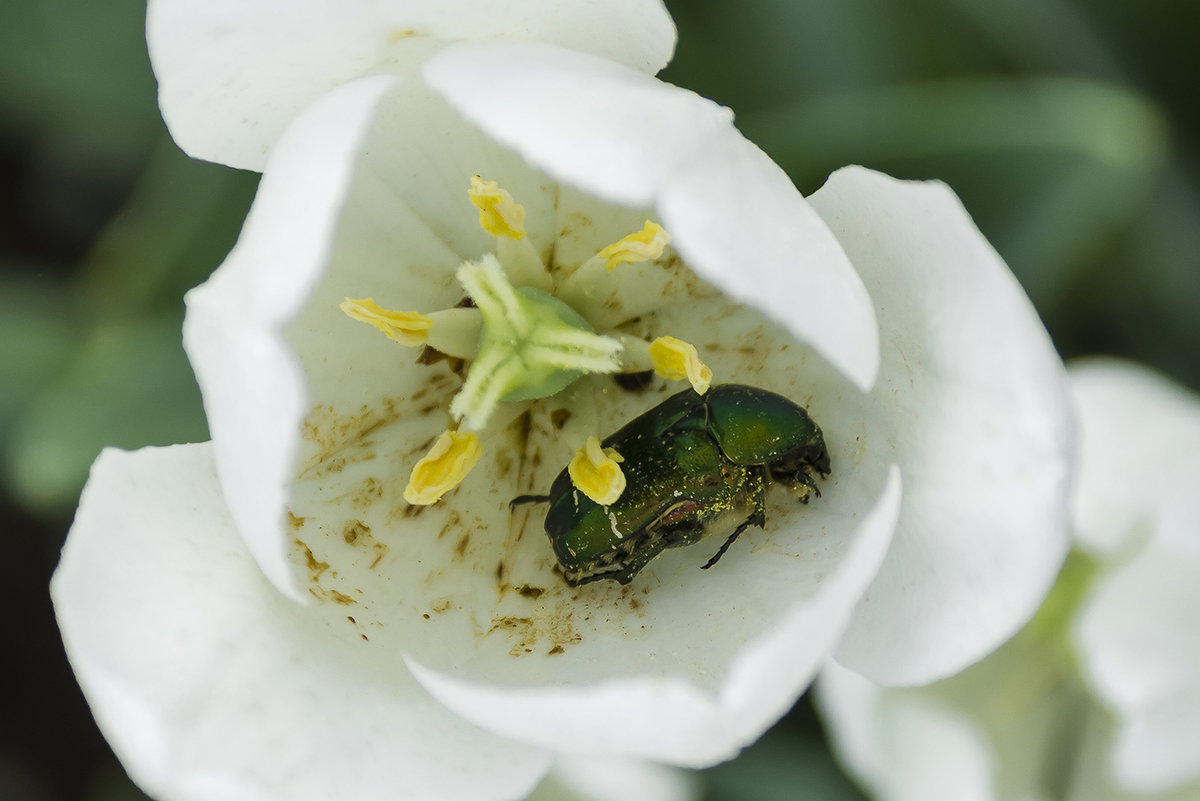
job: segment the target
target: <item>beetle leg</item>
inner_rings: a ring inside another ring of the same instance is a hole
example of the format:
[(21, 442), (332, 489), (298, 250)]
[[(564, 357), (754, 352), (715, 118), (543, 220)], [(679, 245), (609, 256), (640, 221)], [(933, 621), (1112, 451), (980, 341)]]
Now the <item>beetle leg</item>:
[(821, 497), (821, 493), (812, 475), (803, 468), (799, 468), (793, 472), (771, 472), (771, 478), (775, 481), (785, 485), (798, 496), (801, 503), (807, 503), (810, 497)]
[(532, 503), (540, 503), (550, 501), (552, 496), (548, 495), (520, 495), (511, 500), (509, 505), (511, 509), (518, 505)]
[(811, 474), (802, 468), (797, 473), (796, 477), (798, 481), (806, 487), (808, 491), (805, 496), (802, 502), (807, 503), (810, 497), (814, 496), (820, 499), (821, 495), (820, 490)]
[(755, 525), (762, 529), (765, 525), (766, 490), (767, 485), (765, 468), (751, 473), (758, 484), (755, 492), (754, 503), (755, 508), (751, 515), (737, 527), (721, 546), (716, 554), (703, 565), (701, 569), (708, 569), (715, 565), (742, 532), (751, 525)]
[(765, 520), (760, 512), (757, 511), (740, 524), (721, 546), (716, 554), (703, 565), (701, 569), (708, 569), (715, 565), (741, 533), (752, 524), (763, 528)]

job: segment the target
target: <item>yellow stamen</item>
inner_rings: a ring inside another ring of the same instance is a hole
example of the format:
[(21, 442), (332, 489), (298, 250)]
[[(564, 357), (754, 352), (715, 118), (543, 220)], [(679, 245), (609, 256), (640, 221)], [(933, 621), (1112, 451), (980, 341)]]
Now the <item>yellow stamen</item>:
[(605, 265), (609, 271), (624, 263), (634, 263), (653, 260), (659, 258), (670, 241), (670, 237), (662, 227), (647, 219), (642, 230), (629, 235), (606, 247), (598, 253), (597, 257), (605, 261)]
[(613, 448), (602, 449), (599, 439), (589, 435), (583, 448), (578, 450), (568, 466), (568, 472), (574, 486), (585, 495), (596, 503), (606, 506), (613, 503), (619, 498), (626, 486), (626, 479), (618, 463), (624, 460)]
[(485, 231), (494, 236), (520, 240), (525, 236), (524, 222), (525, 216), (523, 205), (516, 203), (511, 195), (494, 181), (485, 181), (475, 174), (470, 180), (468, 195), (471, 201), (480, 211), (480, 225)]
[(461, 483), (483, 454), (478, 438), (474, 433), (466, 431), (445, 431), (439, 437), (427, 455), (414, 466), (403, 496), (408, 503), (415, 505), (429, 505), (435, 503), (446, 493)]
[(668, 380), (681, 380), (686, 378), (698, 394), (704, 394), (710, 386), (713, 376), (712, 372), (699, 358), (696, 348), (689, 343), (674, 337), (664, 336), (656, 339), (649, 345), (649, 353), (657, 373)]
[(426, 344), (433, 321), (430, 317), (416, 312), (404, 312), (387, 310), (379, 307), (372, 298), (358, 299), (347, 298), (340, 305), (341, 310), (353, 319), (370, 324), (384, 333), (393, 340), (407, 346), (421, 346)]

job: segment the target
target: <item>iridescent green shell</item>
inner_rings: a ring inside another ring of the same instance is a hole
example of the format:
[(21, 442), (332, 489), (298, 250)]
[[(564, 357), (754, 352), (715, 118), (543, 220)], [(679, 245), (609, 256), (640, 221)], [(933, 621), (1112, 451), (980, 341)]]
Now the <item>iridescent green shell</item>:
[(603, 448), (613, 448), (622, 456), (627, 488), (614, 504), (601, 507), (574, 488), (565, 469), (551, 486), (545, 530), (567, 581), (573, 585), (608, 577), (624, 584), (664, 549), (694, 543), (711, 533), (729, 537), (709, 567), (745, 527), (764, 523), (766, 486), (779, 482), (794, 488), (803, 501), (815, 490), (812, 478), (829, 474), (829, 459), (821, 430), (801, 407), (774, 392), (742, 385), (715, 385), (703, 396), (687, 388), (639, 416), (603, 441)]

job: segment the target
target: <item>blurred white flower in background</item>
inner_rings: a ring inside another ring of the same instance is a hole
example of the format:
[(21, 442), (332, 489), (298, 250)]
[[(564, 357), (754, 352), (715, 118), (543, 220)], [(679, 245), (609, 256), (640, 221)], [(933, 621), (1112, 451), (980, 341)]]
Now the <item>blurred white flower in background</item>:
[(527, 801), (627, 801), (632, 798), (641, 801), (694, 801), (700, 794), (695, 775), (676, 769), (650, 763), (563, 758), (555, 761), (546, 777)]
[[(1035, 610), (1063, 559), (1072, 431), (1062, 367), (1028, 300), (945, 186), (903, 183), (859, 168), (840, 171), (807, 203), (777, 166), (733, 129), (727, 110), (612, 61), (538, 42), (480, 41), (447, 45), (399, 74), (348, 79), (373, 67), (300, 74), (262, 122), (243, 92), (236, 115), (209, 113), (229, 76), (156, 55), (166, 115), (178, 140), (198, 155), (244, 165), (269, 148), (259, 192), (238, 245), (210, 281), (189, 295), (185, 342), (203, 392), (213, 443), (103, 455), (94, 468), (52, 590), (69, 654), (101, 727), (135, 780), (162, 798), (515, 798), (527, 792), (557, 753), (706, 766), (735, 755), (788, 709), (829, 654), (884, 683), (921, 683), (954, 673), (1015, 632)], [(606, 580), (571, 588), (559, 573), (536, 507), (509, 508), (515, 496), (545, 492), (586, 435), (607, 435), (681, 387), (658, 379), (632, 390), (597, 371), (547, 398), (505, 403), (465, 417), (475, 441), (434, 505), (409, 505), (410, 473), (459, 414), (449, 412), (462, 387), (491, 376), (471, 337), (436, 338), (474, 312), (461, 303), (486, 265), (495, 282), (543, 288), (638, 365), (644, 344), (669, 335), (692, 345), (717, 381), (771, 388), (804, 406), (825, 432), (833, 472), (806, 507), (773, 494), (763, 530), (749, 529), (712, 570), (699, 572), (719, 542), (665, 552), (625, 587)], [(200, 31), (269, 65), (288, 62), (294, 40), (237, 28), (236, 18)], [(428, 342), (422, 359), (338, 310), (347, 297), (366, 298), (350, 306), (398, 339)], [(150, 17), (152, 52), (163, 53), (163, 22), (166, 4)], [(434, 321), (420, 337), (400, 328), (419, 318)], [(669, 24), (649, 49), (669, 53)]]
[(1081, 412), (1082, 464), (1074, 508), (1077, 547), (1044, 608), (1023, 632), (981, 663), (948, 680), (919, 688), (887, 690), (836, 664), (821, 674), (819, 700), (837, 754), (873, 797), (890, 801), (913, 800), (1182, 801), (1200, 796), (1200, 570), (1200, 400), (1157, 374), (1125, 362), (1099, 360), (1080, 362), (1071, 369), (1074, 393)]

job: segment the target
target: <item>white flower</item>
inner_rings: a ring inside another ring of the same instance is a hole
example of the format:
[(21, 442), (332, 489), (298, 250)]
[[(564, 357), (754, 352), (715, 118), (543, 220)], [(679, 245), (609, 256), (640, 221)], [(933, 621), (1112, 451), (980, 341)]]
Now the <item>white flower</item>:
[(834, 663), (821, 674), (819, 700), (835, 746), (845, 764), (878, 799), (936, 801), (1044, 799), (1048, 801), (1180, 801), (1200, 797), (1200, 621), (1200, 495), (1200, 401), (1177, 386), (1140, 367), (1114, 361), (1090, 361), (1072, 368), (1073, 387), (1081, 413), (1082, 457), (1074, 508), (1079, 552), (1071, 558), (1044, 608), (1024, 631), (983, 662), (950, 679), (921, 688), (885, 689)]
[[(417, 73), (362, 78), (334, 89), (303, 113), (274, 147), (240, 243), (209, 282), (189, 295), (185, 341), (203, 391), (214, 443), (101, 458), (85, 496), (53, 590), (69, 652), (102, 727), (133, 774), (163, 796), (191, 798), (216, 785), (226, 796), (301, 799), (335, 793), (359, 798), (516, 797), (545, 769), (550, 752), (704, 766), (734, 755), (788, 709), (828, 653), (885, 682), (927, 681), (958, 670), (1016, 630), (1037, 606), (1063, 555), (1070, 429), (1062, 367), (1026, 298), (950, 192), (938, 184), (904, 184), (858, 168), (838, 172), (808, 205), (774, 164), (733, 130), (727, 110), (616, 63), (542, 44), (498, 41), (445, 47)], [(450, 327), (447, 349), (486, 363), (488, 328), (476, 353), (456, 307), (465, 292), (506, 298), (504, 274), (556, 294), (629, 360), (658, 364), (647, 342), (668, 335), (665, 374), (767, 387), (804, 405), (823, 430), (834, 468), (806, 507), (774, 492), (762, 531), (751, 527), (712, 570), (700, 571), (719, 541), (664, 552), (624, 587), (606, 580), (571, 588), (558, 573), (537, 506), (509, 507), (515, 496), (544, 492), (579, 448), (597, 475), (615, 475), (602, 448), (586, 446), (680, 389), (659, 380), (637, 393), (593, 372), (548, 399), (462, 408), (478, 446), (442, 440), (454, 397), (478, 398), (447, 361), (421, 365), (395, 342)], [(452, 481), (409, 479), (429, 450), (458, 457)], [(411, 507), (404, 492), (435, 487), (444, 499)], [(347, 318), (339, 306), (389, 332), (389, 337)]]

